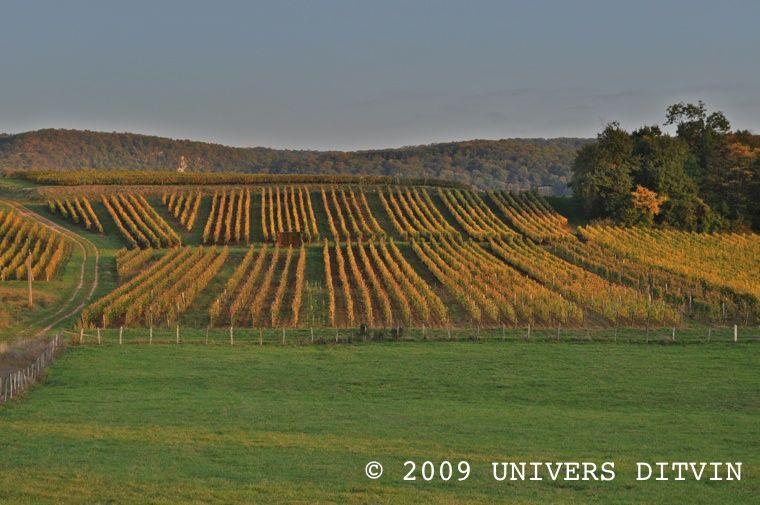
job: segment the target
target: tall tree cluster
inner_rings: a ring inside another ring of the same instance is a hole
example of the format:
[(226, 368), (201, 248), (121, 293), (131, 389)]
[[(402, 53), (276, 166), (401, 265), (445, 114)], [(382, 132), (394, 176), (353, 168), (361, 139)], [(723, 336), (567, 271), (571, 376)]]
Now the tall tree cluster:
[(596, 142), (582, 147), (574, 160), (571, 187), (588, 218), (610, 219), (621, 224), (663, 224), (694, 231), (711, 231), (728, 228), (741, 229), (750, 227), (760, 230), (760, 136), (744, 131), (731, 132), (729, 121), (722, 112), (709, 112), (702, 101), (696, 104), (678, 103), (667, 108), (665, 126), (675, 125), (676, 135), (668, 135), (658, 126), (644, 126), (629, 133), (613, 121), (598, 136)]

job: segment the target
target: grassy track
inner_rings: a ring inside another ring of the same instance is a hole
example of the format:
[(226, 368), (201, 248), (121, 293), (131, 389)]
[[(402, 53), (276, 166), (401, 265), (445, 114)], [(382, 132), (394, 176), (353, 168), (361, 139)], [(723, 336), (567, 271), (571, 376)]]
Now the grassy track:
[[(13, 208), (18, 213), (65, 234), (70, 240), (71, 250), (61, 273), (51, 282), (36, 282), (34, 290), (53, 299), (60, 303), (47, 304), (30, 311), (18, 311), (14, 314), (15, 324), (3, 330), (0, 342), (32, 337), (39, 337), (52, 328), (70, 321), (95, 295), (99, 282), (99, 253), (97, 248), (91, 241), (31, 210), (16, 202), (4, 200), (0, 200), (0, 205)], [(6, 284), (12, 289), (25, 289), (27, 281), (7, 281)]]
[[(604, 344), (422, 343), (295, 347), (113, 346), (72, 348), (52, 367), (46, 386), (30, 391), (24, 400), (0, 409), (0, 503), (202, 503), (274, 503), (278, 502), (371, 503), (660, 503), (748, 503), (760, 492), (760, 386), (758, 345), (640, 346)], [(495, 483), (489, 478), (491, 461), (615, 461), (618, 474), (613, 482), (531, 482)], [(744, 461), (742, 482), (635, 482), (635, 461)], [(473, 465), (472, 477), (463, 483), (402, 482), (403, 460), (467, 460)], [(375, 482), (363, 477), (364, 465), (373, 458), (385, 464), (385, 475)]]

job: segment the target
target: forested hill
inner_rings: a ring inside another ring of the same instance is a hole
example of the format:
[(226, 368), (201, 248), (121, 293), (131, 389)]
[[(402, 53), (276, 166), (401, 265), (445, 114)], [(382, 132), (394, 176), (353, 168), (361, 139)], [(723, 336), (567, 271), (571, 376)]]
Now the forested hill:
[(524, 189), (548, 185), (556, 195), (564, 193), (570, 178), (571, 166), (577, 150), (590, 140), (577, 138), (476, 140), (377, 150), (345, 152), (333, 151), (282, 150), (266, 148), (240, 148), (187, 140), (180, 140), (128, 133), (109, 133), (73, 130), (47, 129), (11, 135), (0, 135), (0, 169), (39, 169), (68, 170), (88, 168), (105, 169), (158, 169), (175, 170), (183, 163), (189, 171), (240, 171), (244, 172), (394, 175), (423, 178), (441, 178), (466, 183), (484, 189)]

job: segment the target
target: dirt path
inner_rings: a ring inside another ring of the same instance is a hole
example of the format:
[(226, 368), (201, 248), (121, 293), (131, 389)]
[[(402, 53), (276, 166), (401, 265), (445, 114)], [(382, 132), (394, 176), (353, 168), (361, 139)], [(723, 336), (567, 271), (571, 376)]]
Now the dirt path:
[[(30, 337), (36, 339), (43, 336), (56, 325), (80, 312), (91, 299), (98, 286), (99, 278), (99, 266), (100, 254), (97, 246), (88, 239), (80, 236), (14, 201), (0, 199), (1, 202), (11, 207), (24, 216), (35, 220), (48, 227), (63, 234), (71, 240), (80, 248), (83, 257), (78, 284), (69, 298), (65, 300), (57, 312), (42, 319), (38, 323), (47, 325)], [(71, 305), (75, 303), (80, 293), (85, 288), (88, 251), (94, 258), (94, 262), (92, 280), (86, 298), (72, 309)]]

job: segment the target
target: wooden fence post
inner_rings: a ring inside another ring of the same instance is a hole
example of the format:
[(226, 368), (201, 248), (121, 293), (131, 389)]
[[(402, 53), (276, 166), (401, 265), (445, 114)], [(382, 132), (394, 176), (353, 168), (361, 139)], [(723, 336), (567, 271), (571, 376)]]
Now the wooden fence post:
[(313, 327), (310, 327), (310, 338), (312, 345), (314, 342), (314, 331)]
[(153, 329), (152, 324), (149, 329), (149, 344), (152, 344), (153, 340)]
[(734, 324), (733, 333), (733, 339), (734, 343), (738, 343), (738, 328), (737, 324)]
[(97, 331), (97, 337), (98, 345), (102, 344), (101, 343), (101, 330), (98, 326)]
[(263, 330), (261, 326), (259, 329), (259, 345), (262, 346), (263, 346)]
[(80, 329), (80, 337), (79, 342), (81, 346), (84, 342), (84, 330), (82, 326)]
[(32, 260), (32, 252), (30, 251), (26, 259), (27, 272), (28, 286), (28, 307), (32, 309), (34, 305), (33, 302), (33, 283)]
[(119, 337), (119, 345), (122, 345), (123, 341), (123, 326), (120, 326)]
[(179, 325), (178, 323), (176, 326), (176, 343), (179, 344), (180, 342)]
[(233, 325), (230, 325), (229, 331), (230, 339), (230, 345), (233, 346), (234, 346), (234, 332)]

